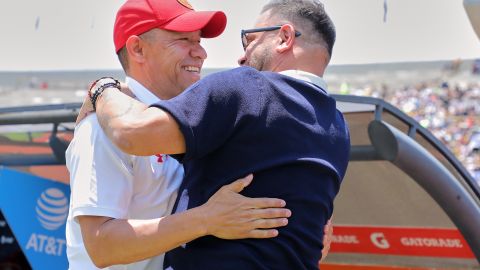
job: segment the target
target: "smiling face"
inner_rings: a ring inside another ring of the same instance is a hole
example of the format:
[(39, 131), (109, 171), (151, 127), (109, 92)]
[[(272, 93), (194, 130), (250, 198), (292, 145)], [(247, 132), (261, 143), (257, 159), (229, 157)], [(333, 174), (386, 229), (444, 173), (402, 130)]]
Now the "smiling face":
[(157, 29), (154, 29), (140, 36), (140, 37), (145, 44), (144, 48), (145, 60), (143, 67), (147, 82), (142, 82), (146, 87), (156, 92), (157, 95), (163, 99), (168, 99), (176, 96), (182, 92), (191, 85), (200, 79), (200, 73), (203, 63), (207, 56), (206, 52), (200, 44), (200, 31), (190, 32), (175, 32)]

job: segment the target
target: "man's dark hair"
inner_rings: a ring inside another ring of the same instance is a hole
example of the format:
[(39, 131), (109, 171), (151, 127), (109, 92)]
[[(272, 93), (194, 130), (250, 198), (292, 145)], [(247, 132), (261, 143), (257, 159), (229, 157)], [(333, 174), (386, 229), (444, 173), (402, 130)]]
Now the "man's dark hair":
[(129, 65), (128, 64), (128, 59), (127, 50), (125, 46), (121, 48), (117, 53), (118, 58), (121, 65), (124, 71), (127, 72), (128, 70)]
[(272, 0), (262, 8), (261, 14), (271, 9), (273, 14), (292, 21), (293, 22), (305, 23), (306, 22), (312, 26), (312, 34), (315, 34), (326, 43), (327, 49), (331, 57), (336, 37), (335, 27), (332, 21), (326, 12), (322, 3), (317, 0)]

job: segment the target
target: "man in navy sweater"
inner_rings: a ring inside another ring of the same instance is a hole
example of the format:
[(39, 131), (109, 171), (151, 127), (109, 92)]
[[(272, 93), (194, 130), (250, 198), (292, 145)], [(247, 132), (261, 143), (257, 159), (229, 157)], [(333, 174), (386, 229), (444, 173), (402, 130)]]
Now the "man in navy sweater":
[(110, 79), (100, 80), (92, 89), (93, 100), (100, 123), (111, 140), (127, 153), (138, 155), (150, 155), (155, 153), (180, 154), (175, 157), (184, 164), (185, 177), (174, 209), (179, 212), (205, 203), (211, 195), (223, 185), (250, 173), (254, 174), (255, 180), (242, 194), (251, 197), (274, 197), (284, 199), (293, 213), (287, 226), (279, 230), (278, 237), (270, 239), (223, 240), (215, 237), (204, 237), (180, 246), (167, 254), (165, 268), (174, 270), (191, 269), (317, 269), (322, 249), (323, 228), (333, 211), (333, 202), (346, 171), (349, 153), (349, 135), (347, 126), (342, 115), (336, 108), (335, 100), (329, 96), (322, 77), (330, 59), (335, 38), (335, 29), (322, 4), (315, 0), (273, 0), (264, 7), (254, 29), (242, 30), (242, 43), (246, 52), (239, 60), (240, 68), (211, 75), (197, 82), (176, 98), (158, 103), (149, 108), (118, 91)]

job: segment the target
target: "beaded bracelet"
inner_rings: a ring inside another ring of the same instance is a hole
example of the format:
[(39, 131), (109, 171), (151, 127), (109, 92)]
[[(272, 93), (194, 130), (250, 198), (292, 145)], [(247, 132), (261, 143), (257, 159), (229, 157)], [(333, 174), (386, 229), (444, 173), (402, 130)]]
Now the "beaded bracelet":
[[(103, 77), (93, 82), (91, 86), (89, 92), (88, 90), (89, 95), (94, 111), (96, 110), (96, 104), (98, 97), (102, 94), (104, 90), (111, 87), (116, 88), (119, 90), (121, 90), (120, 82), (117, 80), (111, 77)], [(94, 90), (92, 95), (92, 88), (98, 84), (102, 79), (106, 79), (113, 80), (113, 82), (102, 83), (97, 87)]]
[(91, 98), (91, 92), (93, 87), (101, 80), (106, 79), (110, 79), (116, 81), (113, 77), (102, 77), (92, 82), (89, 87), (88, 92), (88, 93)]

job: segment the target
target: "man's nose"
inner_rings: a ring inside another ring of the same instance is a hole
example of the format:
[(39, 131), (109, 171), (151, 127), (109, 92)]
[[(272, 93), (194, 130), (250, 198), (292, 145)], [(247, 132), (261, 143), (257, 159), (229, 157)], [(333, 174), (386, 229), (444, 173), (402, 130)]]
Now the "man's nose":
[(191, 51), (191, 56), (195, 58), (199, 58), (203, 60), (205, 60), (207, 57), (208, 56), (206, 51), (200, 44), (196, 44), (192, 50)]
[(245, 53), (244, 55), (240, 57), (237, 61), (240, 66), (241, 66), (245, 65), (246, 59)]

